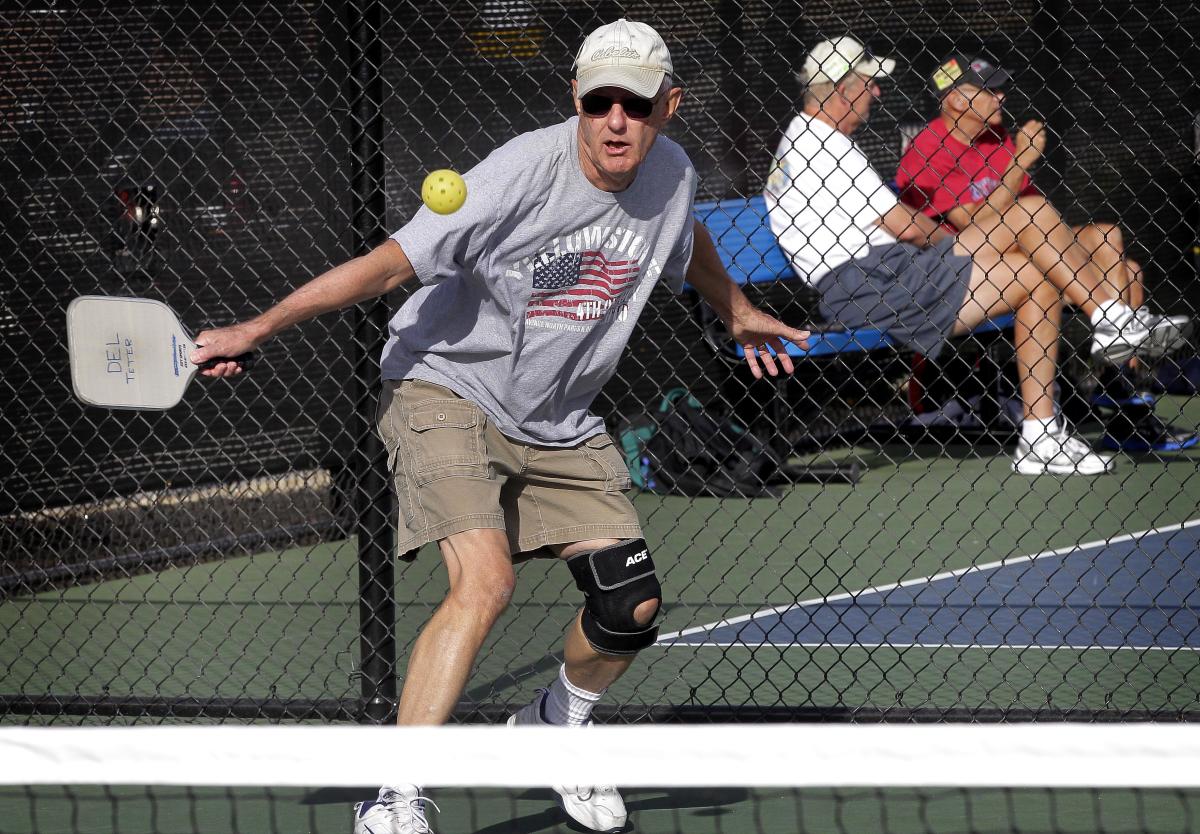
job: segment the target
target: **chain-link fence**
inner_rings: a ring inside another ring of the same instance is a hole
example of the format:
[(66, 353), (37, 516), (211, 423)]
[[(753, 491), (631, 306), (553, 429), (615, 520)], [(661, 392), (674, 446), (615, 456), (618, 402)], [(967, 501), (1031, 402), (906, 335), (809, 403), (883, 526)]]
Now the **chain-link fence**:
[[(817, 42), (849, 33), (897, 63), (856, 142), (885, 182), (894, 180), (904, 150), (939, 113), (929, 82), (951, 53), (986, 57), (1013, 75), (1003, 103), (1009, 125), (1041, 118), (1052, 137), (1033, 175), (1036, 187), (1071, 225), (1102, 223), (1127, 275), (1140, 268), (1152, 307), (1188, 316), (1200, 306), (1196, 269), (1197, 5), (1189, 0), (1112, 5), (1089, 0), (941, 2), (411, 3), (113, 4), (27, 1), (4, 5), (0, 138), (4, 153), (4, 437), (0, 497), (0, 711), (8, 721), (100, 716), (384, 720), (393, 710), (409, 647), (447, 589), (435, 547), (396, 561), (385, 451), (374, 430), (381, 343), (400, 296), (311, 321), (264, 345), (258, 368), (233, 382), (200, 380), (170, 412), (104, 411), (73, 398), (63, 335), (66, 303), (84, 293), (164, 299), (195, 330), (257, 313), (309, 278), (377, 244), (414, 214), (427, 170), (471, 168), (505, 140), (573, 115), (569, 83), (575, 50), (589, 30), (622, 16), (651, 23), (667, 39), (686, 97), (667, 134), (685, 148), (700, 176), (697, 209), (746, 295), (790, 324), (814, 326), (825, 348), (798, 353), (791, 380), (756, 380), (697, 294), (656, 288), (618, 371), (594, 406), (628, 458), (638, 509), (666, 590), (661, 636), (606, 698), (610, 719), (1066, 717), (1196, 718), (1200, 680), (1199, 473), (1190, 432), (1200, 421), (1193, 348), (1122, 369), (1116, 381), (1091, 362), (1086, 314), (1068, 314), (1056, 382), (1058, 409), (1091, 443), (1116, 447), (1116, 470), (1103, 476), (1027, 476), (1011, 471), (1021, 414), (1012, 330), (976, 331), (928, 358), (882, 335), (844, 334), (779, 251), (760, 199), (786, 128), (802, 106), (796, 74)], [(580, 601), (567, 570), (543, 559), (520, 566), (516, 598), (482, 652), (457, 717), (493, 721), (527, 699), (560, 662), (559, 642)], [(696, 448), (680, 463), (666, 417), (688, 411), (732, 449), (723, 461)], [(772, 464), (730, 474), (738, 454)]]

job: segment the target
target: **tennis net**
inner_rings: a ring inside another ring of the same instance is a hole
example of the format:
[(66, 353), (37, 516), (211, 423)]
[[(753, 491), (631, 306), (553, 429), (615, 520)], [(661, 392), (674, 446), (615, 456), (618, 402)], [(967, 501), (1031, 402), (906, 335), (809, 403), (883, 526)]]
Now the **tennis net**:
[(350, 727), (215, 726), (0, 728), (0, 832), (118, 832), (128, 834), (349, 832), (353, 803), (374, 797), (377, 785), (416, 782), (439, 807), (427, 806), (430, 830), (439, 834), (579, 831), (556, 805), (552, 784), (621, 785), (632, 832), (789, 832), (893, 832), (897, 834), (1017, 832), (1195, 832), (1200, 830), (1200, 725), (851, 725), (784, 725), (596, 727), (582, 731), (547, 728), (460, 727), (407, 729)]

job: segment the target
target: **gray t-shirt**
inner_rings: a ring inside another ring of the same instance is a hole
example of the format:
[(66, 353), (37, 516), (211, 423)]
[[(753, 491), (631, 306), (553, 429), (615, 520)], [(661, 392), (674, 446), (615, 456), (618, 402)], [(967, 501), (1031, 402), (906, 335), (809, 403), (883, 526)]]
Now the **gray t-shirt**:
[(661, 277), (678, 293), (692, 252), (692, 207), (698, 178), (683, 149), (660, 134), (629, 188), (616, 194), (593, 187), (581, 171), (577, 148), (577, 118), (516, 137), (464, 175), (469, 193), (463, 208), (443, 217), (424, 207), (392, 237), (402, 246), (422, 285), (393, 317), (382, 359), (383, 379), (420, 379), (438, 384), (479, 405), (505, 436), (547, 446), (570, 446), (604, 430), (602, 420), (588, 412), (592, 401), (612, 374), (654, 285)]

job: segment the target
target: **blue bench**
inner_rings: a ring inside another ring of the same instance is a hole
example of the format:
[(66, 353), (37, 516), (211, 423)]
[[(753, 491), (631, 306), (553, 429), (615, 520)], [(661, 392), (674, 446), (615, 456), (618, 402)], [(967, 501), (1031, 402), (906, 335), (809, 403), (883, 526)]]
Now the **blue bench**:
[[(740, 285), (799, 280), (779, 246), (768, 222), (765, 201), (761, 195), (749, 199), (739, 198), (695, 204), (695, 215), (709, 230), (722, 261), (733, 280)], [(873, 329), (850, 330), (833, 326), (812, 325), (807, 328), (812, 332), (807, 350), (785, 340), (786, 353), (794, 357), (816, 357), (850, 352), (869, 351), (896, 346), (888, 333)], [(974, 330), (975, 334), (1011, 328), (1014, 317), (1011, 313), (989, 321)], [(741, 345), (730, 345), (740, 359), (742, 353)]]

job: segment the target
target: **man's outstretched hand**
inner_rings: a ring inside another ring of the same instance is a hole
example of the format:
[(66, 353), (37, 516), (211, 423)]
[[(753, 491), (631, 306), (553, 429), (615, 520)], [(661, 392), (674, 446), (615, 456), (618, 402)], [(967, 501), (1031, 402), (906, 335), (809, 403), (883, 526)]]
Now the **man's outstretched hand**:
[(763, 366), (769, 375), (776, 376), (780, 373), (776, 361), (788, 375), (794, 372), (793, 364), (782, 343), (786, 339), (807, 350), (810, 332), (795, 329), (764, 312), (753, 307), (747, 307), (734, 316), (726, 325), (730, 336), (743, 347), (746, 361), (754, 377), (758, 379), (763, 378)]
[[(198, 347), (191, 355), (191, 361), (198, 366), (216, 358), (241, 356), (257, 348), (261, 341), (247, 323), (240, 323), (225, 327), (202, 331), (195, 339)], [(243, 373), (245, 369), (238, 361), (222, 361), (200, 371), (200, 375), (217, 378), (232, 377)]]

